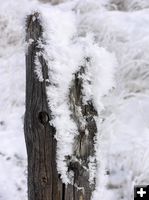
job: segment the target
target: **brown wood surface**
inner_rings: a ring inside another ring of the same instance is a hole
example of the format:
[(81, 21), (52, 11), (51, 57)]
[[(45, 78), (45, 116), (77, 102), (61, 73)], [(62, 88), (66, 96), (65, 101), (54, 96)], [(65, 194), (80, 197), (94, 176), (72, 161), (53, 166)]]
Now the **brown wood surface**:
[(54, 127), (53, 127), (48, 123), (51, 118), (51, 113), (48, 107), (47, 97), (46, 92), (46, 79), (48, 79), (48, 71), (46, 63), (41, 54), (39, 57), (39, 60), (41, 64), (42, 68), (42, 72), (44, 81), (42, 82), (39, 81), (35, 72), (35, 58), (37, 55), (37, 53), (43, 51), (39, 45), (39, 39), (42, 43), (42, 26), (41, 26), (38, 13), (34, 13), (34, 14), (28, 17), (26, 27), (26, 41), (30, 43), (27, 50), (26, 57), (26, 101), (25, 124), (24, 129), (27, 149), (28, 161), (28, 200), (62, 200), (62, 185), (58, 177), (58, 174), (56, 168), (56, 141), (54, 137), (55, 131)]
[[(88, 101), (85, 105), (83, 102), (83, 96), (82, 92), (83, 86), (83, 81), (82, 77), (85, 73), (85, 66), (81, 66), (79, 71), (74, 75), (74, 79), (72, 82), (72, 86), (70, 89), (70, 108), (72, 112), (72, 117), (76, 123), (78, 128), (79, 135), (75, 138), (74, 145), (74, 152), (73, 157), (77, 158), (74, 160), (72, 159), (69, 167), (71, 171), (72, 169), (74, 173), (73, 194), (73, 200), (90, 200), (92, 195), (92, 193), (95, 188), (95, 179), (91, 185), (89, 182), (89, 157), (91, 156), (95, 156), (95, 151), (94, 146), (97, 130), (96, 122), (95, 121), (95, 117), (97, 116), (97, 112), (94, 107), (92, 101), (93, 100)], [(86, 58), (85, 60), (86, 62), (90, 62), (90, 58)], [(83, 120), (83, 125), (82, 123)], [(96, 167), (96, 162), (95, 165)]]
[[(89, 156), (94, 156), (95, 151), (94, 148), (94, 141), (97, 129), (94, 117), (98, 115), (91, 101), (84, 105), (82, 99), (82, 87), (83, 82), (79, 75), (85, 72), (85, 67), (81, 67), (79, 71), (75, 75), (73, 80), (69, 98), (70, 102), (70, 109), (72, 113), (72, 117), (77, 125), (79, 134), (75, 139), (74, 144), (74, 151), (73, 155), (79, 161), (73, 161), (71, 155), (68, 159), (68, 171), (73, 171), (74, 175), (73, 183), (68, 185), (63, 184), (60, 179), (60, 175), (58, 175), (56, 163), (56, 141), (54, 137), (56, 129), (50, 125), (50, 122), (52, 114), (48, 107), (46, 88), (50, 81), (48, 76), (48, 67), (43, 57), (43, 55), (38, 53), (44, 51), (39, 44), (44, 43), (42, 36), (43, 31), (38, 12), (28, 16), (26, 27), (26, 41), (29, 43), (26, 55), (26, 107), (24, 129), (28, 159), (28, 200), (90, 200), (95, 184), (90, 185), (89, 180), (89, 174), (88, 170)], [(35, 60), (37, 56), (42, 68), (43, 82), (39, 81), (35, 72)], [(85, 127), (80, 126), (82, 117), (85, 121)], [(81, 116), (78, 115), (77, 108), (81, 108)], [(89, 131), (87, 136), (85, 131)]]

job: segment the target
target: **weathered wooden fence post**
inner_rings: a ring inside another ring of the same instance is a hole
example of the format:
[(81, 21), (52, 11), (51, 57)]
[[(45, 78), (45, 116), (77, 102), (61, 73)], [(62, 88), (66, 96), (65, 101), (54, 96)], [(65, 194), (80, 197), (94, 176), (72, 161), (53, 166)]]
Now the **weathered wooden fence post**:
[[(92, 101), (93, 100), (88, 101), (85, 105), (83, 102), (83, 96), (82, 92), (83, 88), (83, 80), (82, 75), (86, 74), (85, 73), (85, 66), (82, 66), (79, 71), (75, 74), (74, 79), (72, 83), (72, 87), (70, 89), (70, 108), (72, 112), (72, 117), (76, 123), (78, 128), (79, 135), (75, 138), (74, 145), (74, 153), (73, 155), (75, 159), (72, 159), (68, 168), (74, 172), (74, 178), (72, 195), (74, 200), (90, 200), (92, 195), (92, 193), (95, 188), (95, 177), (91, 177), (93, 178), (92, 183), (89, 182), (90, 176), (90, 171), (89, 167), (91, 159), (93, 159), (92, 161), (95, 168), (96, 168), (95, 152), (95, 148), (94, 147), (97, 130), (97, 128), (95, 118), (97, 116), (97, 112), (94, 107)], [(91, 60), (88, 58), (86, 58), (86, 62), (88, 62)], [(69, 189), (67, 194), (69, 197), (70, 193), (70, 189)], [(72, 188), (70, 185), (69, 187)]]
[[(54, 127), (50, 126), (49, 121), (51, 118), (51, 114), (48, 105), (46, 91), (46, 81), (48, 78), (48, 71), (46, 63), (42, 55), (37, 53), (44, 51), (39, 45), (39, 41), (43, 43), (42, 32), (43, 32), (39, 17), (39, 13), (35, 13), (28, 17), (26, 27), (26, 40), (28, 43), (28, 47), (26, 55), (26, 102), (25, 123), (24, 127), (28, 158), (28, 200), (62, 200), (62, 186), (60, 182), (56, 168), (56, 141), (54, 137), (55, 131)], [(35, 72), (35, 59), (38, 55), (39, 60), (42, 67), (42, 71), (43, 81), (41, 82), (39, 81)]]
[[(72, 157), (77, 158), (74, 160), (70, 157), (68, 161), (68, 170), (73, 171), (74, 175), (74, 179), (72, 184), (66, 185), (61, 182), (60, 177), (57, 171), (56, 160), (56, 141), (54, 137), (56, 129), (48, 123), (51, 119), (51, 112), (48, 107), (48, 103), (46, 91), (47, 81), (49, 79), (48, 74), (48, 67), (42, 53), (44, 50), (41, 44), (44, 43), (42, 35), (43, 31), (38, 12), (28, 16), (26, 27), (26, 40), (28, 43), (28, 47), (26, 55), (26, 107), (24, 129), (28, 159), (28, 200), (90, 200), (95, 186), (95, 183), (89, 184), (89, 159), (94, 156), (95, 151), (94, 148), (94, 141), (97, 130), (96, 123), (94, 117), (98, 115), (93, 106), (92, 101), (88, 102), (83, 106), (82, 93), (83, 82), (81, 76), (85, 71), (85, 67), (81, 67), (79, 71), (75, 74), (70, 91), (69, 102), (70, 100), (70, 108), (72, 112), (72, 117), (77, 125), (79, 134), (75, 139), (74, 144), (74, 153)], [(35, 62), (37, 58), (40, 63), (42, 75), (42, 82), (37, 76), (35, 72), (36, 67)], [(84, 127), (81, 123), (82, 117), (84, 121)], [(78, 116), (78, 109), (82, 112)], [(85, 58), (88, 63), (90, 58)]]

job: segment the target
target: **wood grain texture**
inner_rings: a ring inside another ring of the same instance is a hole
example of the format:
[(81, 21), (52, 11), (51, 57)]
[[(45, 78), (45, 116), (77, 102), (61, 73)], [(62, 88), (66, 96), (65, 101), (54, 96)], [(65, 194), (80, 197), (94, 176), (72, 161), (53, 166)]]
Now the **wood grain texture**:
[[(73, 198), (70, 199), (73, 200), (90, 200), (92, 195), (92, 193), (95, 188), (95, 179), (91, 185), (89, 182), (89, 160), (90, 156), (95, 156), (95, 151), (94, 146), (97, 129), (95, 118), (97, 116), (97, 112), (94, 107), (92, 101), (93, 100), (88, 101), (85, 105), (83, 102), (83, 96), (82, 92), (83, 86), (83, 82), (82, 75), (85, 74), (85, 66), (82, 66), (78, 72), (76, 73), (70, 89), (70, 108), (72, 112), (72, 117), (75, 122), (76, 122), (78, 129), (79, 135), (75, 138), (74, 145), (74, 152), (73, 156), (77, 159), (75, 160), (71, 160), (70, 162), (69, 169), (73, 171), (74, 173), (73, 193)], [(85, 62), (89, 62), (89, 58), (87, 58)], [(69, 200), (69, 193), (68, 195), (68, 199), (65, 200)]]
[(55, 128), (48, 123), (51, 119), (51, 113), (48, 107), (46, 88), (48, 76), (48, 69), (45, 61), (41, 53), (38, 58), (42, 66), (43, 82), (39, 81), (35, 72), (35, 58), (38, 52), (42, 52), (39, 42), (43, 42), (42, 35), (43, 30), (39, 18), (39, 13), (35, 13), (28, 17), (26, 27), (26, 41), (29, 43), (26, 55), (26, 104), (25, 121), (24, 128), (28, 159), (28, 200), (62, 200), (62, 184), (59, 178), (56, 168), (56, 141), (54, 137), (55, 132)]
[[(89, 170), (88, 172), (89, 157), (95, 155), (94, 145), (94, 141), (97, 130), (95, 119), (97, 113), (93, 105), (92, 101), (87, 102), (87, 104), (83, 105), (83, 97), (82, 92), (83, 82), (81, 75), (85, 73), (85, 67), (81, 67), (79, 71), (75, 74), (70, 91), (69, 99), (70, 103), (70, 109), (72, 113), (72, 117), (78, 128), (79, 135), (75, 138), (74, 145), (74, 151), (73, 156), (77, 159), (75, 161), (68, 157), (68, 171), (73, 171), (74, 175), (73, 183), (66, 185), (60, 181), (61, 175), (58, 175), (56, 163), (56, 141), (54, 137), (56, 129), (49, 124), (52, 118), (52, 114), (48, 107), (46, 88), (50, 81), (48, 75), (48, 67), (46, 62), (42, 55), (43, 50), (40, 44), (45, 42), (42, 36), (43, 31), (38, 12), (28, 16), (26, 27), (26, 40), (28, 43), (28, 47), (26, 55), (26, 108), (24, 125), (24, 129), (28, 159), (28, 200), (90, 200), (95, 184), (90, 185), (89, 180)], [(35, 60), (37, 57), (42, 67), (43, 82), (39, 81), (35, 72)], [(82, 120), (86, 123), (83, 127)]]

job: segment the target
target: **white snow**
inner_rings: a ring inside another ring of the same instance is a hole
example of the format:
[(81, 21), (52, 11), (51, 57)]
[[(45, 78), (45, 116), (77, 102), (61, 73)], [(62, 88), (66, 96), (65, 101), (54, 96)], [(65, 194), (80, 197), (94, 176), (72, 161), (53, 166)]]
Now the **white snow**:
[(13, 10), (13, 5), (9, 2), (5, 1), (3, 4), (1, 1), (0, 12), (0, 94), (1, 92), (0, 99), (0, 153), (0, 199), (3, 200), (15, 199), (17, 200), (26, 198), (26, 157), (25, 144), (23, 134), (23, 121), (24, 109), (25, 87), (25, 68), (24, 59), (23, 29), (21, 21), (22, 17), (18, 18), (21, 11), (17, 10)]
[[(112, 88), (113, 84), (113, 68), (115, 67), (116, 63), (114, 55), (109, 53), (103, 48), (98, 47), (94, 42), (92, 38), (88, 37), (78, 37), (77, 32), (77, 23), (74, 12), (65, 12), (59, 9), (53, 8), (49, 11), (50, 10), (45, 8), (41, 11), (43, 12), (42, 17), (45, 31), (44, 35), (46, 42), (45, 48), (45, 53), (44, 57), (48, 63), (49, 69), (49, 77), (51, 84), (47, 89), (49, 102), (49, 106), (51, 110), (53, 115), (53, 119), (51, 122), (56, 128), (56, 136), (58, 149), (57, 150), (57, 163), (58, 171), (62, 176), (62, 180), (66, 183), (70, 182), (67, 176), (66, 156), (73, 154), (73, 149), (74, 137), (78, 134), (77, 129), (75, 122), (71, 118), (71, 114), (69, 102), (69, 91), (72, 81), (74, 74), (78, 70), (81, 65), (86, 65), (85, 60), (87, 57), (91, 58), (91, 66), (86, 66), (86, 72), (83, 78), (84, 82), (83, 95), (84, 93), (84, 101), (88, 100), (93, 99), (97, 109), (102, 106), (100, 102), (100, 97), (106, 94), (108, 90)], [(91, 85), (87, 84), (90, 80)], [(65, 30), (64, 35), (63, 34), (63, 29)], [(58, 22), (62, 21), (62, 23)], [(98, 92), (98, 96), (96, 95)]]
[[(57, 157), (57, 163), (58, 171), (62, 174), (62, 178), (65, 183), (70, 182), (67, 172), (67, 166), (65, 160), (65, 156), (72, 154), (73, 139), (78, 134), (76, 124), (70, 117), (71, 113), (68, 99), (69, 91), (75, 71), (78, 71), (81, 65), (86, 65), (86, 71), (83, 77), (85, 85), (83, 89), (84, 101), (92, 99), (99, 114), (97, 121), (98, 129), (98, 141), (96, 145), (96, 156), (98, 161), (97, 180), (97, 186), (93, 196), (93, 200), (97, 200), (101, 199), (106, 200), (131, 200), (133, 197), (133, 185), (149, 184), (149, 124), (149, 58), (148, 54), (149, 50), (149, 0), (105, 0), (68, 0), (58, 5), (53, 6), (48, 3), (43, 3), (36, 1), (26, 0), (18, 1), (8, 0), (1, 2), (0, 11), (0, 111), (0, 200), (13, 200), (27, 199), (26, 188), (26, 154), (23, 130), (23, 123), (25, 99), (25, 19), (27, 15), (34, 11), (40, 11), (44, 30), (44, 37), (46, 40), (44, 56), (49, 66), (49, 76), (52, 84), (47, 89), (50, 108), (53, 114), (53, 119), (50, 123), (57, 127), (56, 138), (58, 142)], [(35, 72), (41, 82), (43, 80), (40, 63), (36, 59), (36, 67)], [(93, 158), (90, 158), (90, 182), (92, 182), (95, 173)], [(90, 57), (90, 63), (85, 61), (86, 57)]]

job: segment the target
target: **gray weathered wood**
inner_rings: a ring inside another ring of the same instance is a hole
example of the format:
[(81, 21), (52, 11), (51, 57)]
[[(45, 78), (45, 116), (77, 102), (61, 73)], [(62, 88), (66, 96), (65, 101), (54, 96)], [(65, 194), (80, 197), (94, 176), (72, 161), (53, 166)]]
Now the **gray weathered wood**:
[[(48, 67), (45, 60), (40, 52), (44, 51), (40, 44), (45, 42), (42, 37), (43, 29), (39, 17), (39, 13), (35, 13), (28, 17), (26, 27), (26, 41), (29, 43), (26, 55), (26, 107), (24, 129), (28, 159), (28, 200), (90, 200), (95, 184), (90, 185), (89, 180), (88, 163), (89, 165), (89, 157), (94, 155), (95, 152), (94, 147), (94, 141), (97, 129), (94, 117), (98, 115), (94, 107), (92, 101), (87, 102), (87, 104), (83, 104), (82, 90), (83, 82), (81, 75), (85, 73), (85, 66), (80, 68), (80, 70), (76, 73), (70, 89), (70, 94), (69, 98), (70, 102), (70, 107), (73, 119), (77, 125), (79, 134), (75, 139), (73, 156), (77, 160), (73, 160), (71, 156), (67, 158), (68, 162), (68, 170), (74, 172), (74, 179), (72, 184), (66, 185), (62, 183), (58, 174), (56, 164), (56, 141), (54, 137), (56, 129), (49, 123), (52, 118), (52, 114), (48, 107), (46, 88), (47, 84), (50, 82), (48, 75)], [(43, 82), (40, 82), (35, 72), (35, 60), (37, 57), (42, 67)], [(82, 126), (82, 121), (83, 119), (86, 125)], [(85, 60), (89, 63), (89, 57)], [(80, 112), (78, 115), (78, 108)]]
[[(75, 77), (73, 81), (72, 86), (70, 90), (70, 106), (72, 113), (72, 117), (76, 123), (78, 128), (79, 135), (75, 138), (74, 149), (74, 155), (72, 155), (76, 158), (75, 160), (71, 159), (69, 169), (73, 171), (74, 173), (74, 177), (73, 190), (72, 194), (73, 196), (73, 200), (90, 200), (91, 198), (92, 193), (95, 188), (95, 179), (93, 184), (89, 184), (89, 157), (91, 156), (95, 156), (95, 151), (94, 146), (97, 129), (95, 119), (96, 115), (97, 117), (97, 112), (94, 107), (92, 101), (87, 102), (84, 106), (83, 101), (83, 96), (82, 92), (83, 86), (83, 80), (81, 76), (86, 73), (85, 72), (85, 65), (84, 67), (82, 66), (79, 71), (75, 74)], [(89, 58), (86, 58), (86, 62), (89, 62)], [(68, 186), (69, 190), (71, 190), (71, 186)], [(68, 196), (70, 195), (70, 191), (68, 191)]]
[(48, 72), (47, 66), (42, 54), (38, 56), (38, 58), (42, 66), (43, 82), (39, 81), (35, 72), (35, 58), (38, 52), (42, 52), (44, 50), (39, 46), (39, 41), (42, 42), (42, 33), (43, 31), (40, 22), (38, 13), (34, 13), (34, 14), (28, 17), (26, 27), (26, 41), (29, 43), (26, 55), (26, 103), (25, 122), (24, 129), (27, 149), (28, 161), (28, 200), (62, 200), (62, 185), (58, 176), (56, 168), (56, 141), (54, 137), (55, 131), (54, 127), (50, 126), (49, 121), (51, 118), (51, 113), (48, 107), (47, 97), (46, 92), (46, 79), (48, 79)]

